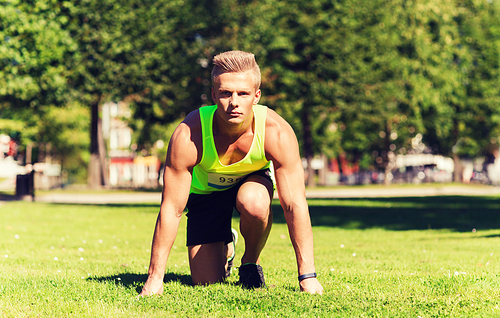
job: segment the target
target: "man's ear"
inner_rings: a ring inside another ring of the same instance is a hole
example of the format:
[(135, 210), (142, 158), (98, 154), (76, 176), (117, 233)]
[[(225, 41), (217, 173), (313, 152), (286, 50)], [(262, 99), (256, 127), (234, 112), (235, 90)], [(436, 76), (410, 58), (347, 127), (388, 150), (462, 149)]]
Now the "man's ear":
[(261, 91), (262, 90), (258, 89), (255, 94), (254, 103), (254, 105), (258, 104), (259, 101), (261, 96)]
[(216, 104), (215, 91), (214, 87), (212, 85), (211, 89), (211, 93), (212, 99), (214, 103), (215, 104)]

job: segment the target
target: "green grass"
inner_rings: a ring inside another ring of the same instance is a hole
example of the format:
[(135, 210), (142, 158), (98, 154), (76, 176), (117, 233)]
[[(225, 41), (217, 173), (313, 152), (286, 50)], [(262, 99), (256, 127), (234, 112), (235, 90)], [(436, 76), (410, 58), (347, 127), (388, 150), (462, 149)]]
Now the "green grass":
[[(281, 209), (278, 205), (274, 205), (275, 223), (261, 261), (269, 288), (265, 290), (246, 291), (235, 285), (238, 275), (233, 275), (227, 283), (192, 288), (185, 244), (185, 216), (167, 266), (164, 295), (160, 297), (136, 298), (147, 277), (151, 239), (158, 207), (152, 204), (106, 205), (71, 205), (8, 201), (0, 206), (0, 317), (7, 317), (306, 317), (485, 317), (500, 316), (500, 199), (496, 197), (475, 197), (445, 196), (426, 198), (329, 199), (309, 200), (315, 240), (316, 268), (325, 290), (324, 296), (303, 294), (298, 291), (295, 259)], [(243, 245), (241, 240), (236, 247), (239, 253)], [(232, 223), (236, 227), (239, 220), (235, 218)]]

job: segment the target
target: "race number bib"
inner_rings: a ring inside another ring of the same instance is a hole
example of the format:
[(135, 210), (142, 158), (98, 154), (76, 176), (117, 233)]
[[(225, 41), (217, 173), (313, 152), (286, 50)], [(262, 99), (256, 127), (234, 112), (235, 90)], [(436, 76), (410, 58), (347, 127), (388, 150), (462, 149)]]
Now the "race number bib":
[(214, 173), (208, 173), (208, 185), (214, 188), (221, 189), (225, 189), (230, 187), (242, 180), (246, 175), (236, 176), (227, 175)]

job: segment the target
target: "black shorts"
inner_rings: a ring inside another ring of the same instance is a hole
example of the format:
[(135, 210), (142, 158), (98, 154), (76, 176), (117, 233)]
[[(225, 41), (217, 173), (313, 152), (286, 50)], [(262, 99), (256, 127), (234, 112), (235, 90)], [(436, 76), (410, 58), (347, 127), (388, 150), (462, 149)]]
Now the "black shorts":
[(218, 242), (223, 242), (227, 243), (232, 242), (231, 224), (233, 209), (235, 209), (236, 197), (240, 187), (250, 175), (258, 175), (267, 179), (273, 184), (268, 168), (251, 173), (236, 185), (224, 191), (215, 191), (209, 194), (200, 194), (190, 193), (187, 205), (187, 246), (197, 245)]

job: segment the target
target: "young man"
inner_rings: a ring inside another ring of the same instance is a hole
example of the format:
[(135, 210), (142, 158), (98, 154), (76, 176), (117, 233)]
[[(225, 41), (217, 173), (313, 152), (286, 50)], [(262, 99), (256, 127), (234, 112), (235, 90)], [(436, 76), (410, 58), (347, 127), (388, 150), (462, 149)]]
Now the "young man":
[(234, 207), (240, 214), (240, 231), (244, 239), (245, 249), (239, 270), (240, 284), (246, 288), (265, 287), (264, 275), (259, 264), (259, 256), (267, 240), (272, 225), (272, 213), (270, 207), (274, 189), (269, 169), (273, 162), (277, 190), (287, 223), (297, 262), (300, 289), (305, 292), (322, 294), (323, 288), (316, 278), (313, 251), (313, 236), (305, 193), (303, 170), (296, 138), (291, 126), (276, 113), (264, 106), (259, 105), (261, 74), (253, 54), (239, 51), (230, 51), (214, 56), (212, 97), (216, 105), (203, 107), (190, 113), (176, 129), (170, 141), (165, 165), (164, 184), (161, 206), (154, 233), (148, 277), (140, 296), (163, 293), (163, 280), (167, 259), (176, 236), (181, 216), (186, 205), (188, 210), (187, 241), (191, 274), (194, 285), (203, 285), (223, 281), (228, 275), (228, 255), (233, 254), (232, 245), (231, 217)]

